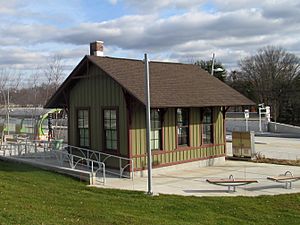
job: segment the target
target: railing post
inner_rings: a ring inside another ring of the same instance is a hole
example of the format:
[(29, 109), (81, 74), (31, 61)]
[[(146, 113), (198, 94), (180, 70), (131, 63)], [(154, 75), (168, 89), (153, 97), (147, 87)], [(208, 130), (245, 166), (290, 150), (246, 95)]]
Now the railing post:
[(102, 164), (103, 170), (103, 184), (107, 183), (106, 182), (106, 175), (105, 168), (105, 164), (104, 163)]
[(120, 178), (122, 178), (122, 167), (121, 158), (119, 158), (119, 164), (120, 174)]
[(34, 145), (35, 153), (37, 153), (37, 143), (38, 142), (34, 141)]
[(43, 151), (43, 159), (45, 160), (46, 159), (46, 155), (45, 146), (44, 144)]
[(27, 144), (25, 143), (26, 144), (22, 144), (24, 145), (25, 153), (26, 155), (28, 151), (27, 147)]
[(16, 143), (18, 154), (19, 157), (21, 154), (20, 150), (20, 146), (17, 144)]
[(63, 157), (64, 159), (63, 154), (65, 154), (61, 151), (59, 151), (60, 157), (60, 162), (62, 167), (63, 165)]
[(132, 179), (133, 181), (134, 175), (134, 170), (133, 159), (129, 160), (131, 161), (131, 171), (132, 169), (131, 173)]
[(74, 164), (73, 159), (73, 155), (71, 153), (71, 168), (74, 169), (74, 167), (73, 162)]
[[(90, 166), (90, 164), (89, 166), (90, 162), (91, 161), (87, 160), (87, 163), (86, 161), (88, 168)], [(89, 158), (89, 151), (87, 151), (87, 159), (90, 159)]]

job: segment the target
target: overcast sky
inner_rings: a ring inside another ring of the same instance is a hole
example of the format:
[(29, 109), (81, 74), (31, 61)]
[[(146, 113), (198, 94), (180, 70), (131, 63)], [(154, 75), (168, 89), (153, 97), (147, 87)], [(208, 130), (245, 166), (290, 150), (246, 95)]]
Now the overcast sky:
[(59, 54), (63, 57), (67, 66), (67, 74), (79, 62), (84, 55), (89, 54), (89, 43), (95, 40), (103, 40), (105, 45), (104, 54), (108, 56), (134, 58), (142, 59), (145, 52), (149, 53), (149, 59), (154, 60), (175, 61), (186, 62), (199, 59), (208, 60), (212, 58), (212, 53), (216, 53), (216, 59), (222, 62), (228, 70), (236, 68), (238, 60), (255, 53), (258, 49), (268, 45), (280, 46), (300, 57), (300, 0), (294, 0), (197, 0), (0, 0), (0, 68), (13, 68), (27, 72), (39, 65), (44, 65), (49, 57)]

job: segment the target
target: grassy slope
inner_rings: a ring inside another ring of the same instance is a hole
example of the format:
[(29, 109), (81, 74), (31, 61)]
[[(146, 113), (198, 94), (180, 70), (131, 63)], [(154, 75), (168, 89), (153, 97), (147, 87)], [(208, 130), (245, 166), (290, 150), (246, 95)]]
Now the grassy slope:
[(82, 183), (67, 177), (20, 164), (13, 164), (0, 161), (0, 224), (61, 224), (158, 224), (272, 224), (300, 224), (300, 194), (285, 195), (277, 196), (245, 197), (185, 197), (169, 195), (161, 195), (157, 197), (150, 197), (140, 192), (125, 191), (91, 188)]

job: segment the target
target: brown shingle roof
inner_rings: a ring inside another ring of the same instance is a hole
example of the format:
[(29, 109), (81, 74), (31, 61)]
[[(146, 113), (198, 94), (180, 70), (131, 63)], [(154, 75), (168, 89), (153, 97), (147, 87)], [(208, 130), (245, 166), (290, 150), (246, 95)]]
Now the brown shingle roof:
[[(252, 105), (254, 104), (253, 102), (224, 83), (206, 72), (195, 65), (177, 63), (155, 62), (149, 62), (150, 78), (151, 107), (193, 107), (216, 106)], [(144, 65), (143, 61), (139, 60), (126, 59), (107, 57), (87, 56), (86, 59), (93, 63), (103, 70), (131, 94), (141, 102), (145, 102), (144, 91)], [(59, 97), (62, 87), (58, 91), (49, 101), (45, 107), (58, 107), (57, 101)], [(66, 80), (62, 86), (68, 87)]]

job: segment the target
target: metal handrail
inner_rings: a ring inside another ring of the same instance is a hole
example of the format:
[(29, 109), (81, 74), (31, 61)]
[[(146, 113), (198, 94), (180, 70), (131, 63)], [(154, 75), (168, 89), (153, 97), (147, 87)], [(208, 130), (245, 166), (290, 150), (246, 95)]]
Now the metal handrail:
[[(91, 170), (92, 176), (95, 176), (100, 170), (102, 167), (103, 175), (103, 182), (105, 185), (106, 179), (106, 175), (105, 163), (104, 163), (90, 159), (85, 158), (75, 155), (70, 154), (67, 152), (62, 151), (58, 150), (51, 150), (52, 153), (58, 153), (54, 155), (57, 156), (57, 154), (62, 154), (64, 155), (64, 159), (62, 156), (61, 159), (61, 163), (65, 162), (65, 158), (69, 159), (68, 160), (68, 162), (70, 166), (72, 169), (76, 169), (76, 167), (80, 165), (81, 166), (85, 168), (87, 168)], [(91, 163), (88, 164), (92, 166), (89, 166), (83, 163), (79, 163), (83, 161), (87, 161)], [(95, 167), (94, 164), (98, 165), (97, 169), (95, 171)], [(74, 160), (74, 156), (76, 158), (78, 158), (78, 160)]]
[[(119, 173), (112, 170), (106, 170), (110, 173), (119, 176), (120, 178), (125, 177), (133, 179), (134, 175), (134, 170), (133, 159), (101, 152), (69, 145), (64, 145), (57, 150), (61, 152), (68, 150), (70, 158), (78, 157), (82, 158), (81, 162), (86, 162), (86, 167), (89, 167), (92, 162), (105, 164), (107, 160), (113, 158), (119, 161), (118, 169)], [(7, 144), (4, 148), (2, 148), (4, 145), (1, 146), (1, 149), (4, 149), (3, 155), (6, 155), (6, 151), (8, 151), (10, 155), (15, 155), (23, 157), (33, 157), (33, 152), (35, 158), (45, 158), (49, 156), (49, 151), (56, 151), (52, 146), (53, 142), (43, 141), (39, 141), (35, 140), (33, 141), (28, 141), (21, 143), (11, 143)], [(132, 169), (129, 175), (126, 175), (125, 172), (126, 168), (130, 167), (130, 165)], [(73, 154), (73, 149), (77, 150), (76, 154)], [(40, 152), (42, 154), (36, 154)], [(83, 165), (83, 163), (80, 164)]]
[[(7, 156), (7, 152), (9, 156), (15, 156), (25, 158), (32, 157), (36, 159), (40, 157), (44, 159), (48, 156), (51, 157), (51, 155), (54, 155), (56, 160), (62, 164), (67, 160), (71, 169), (75, 169), (79, 165), (92, 172), (92, 176), (96, 176), (98, 172), (102, 169), (103, 175), (103, 182), (105, 185), (106, 179), (106, 174), (105, 163), (88, 158), (75, 155), (69, 153), (62, 149), (60, 150), (56, 150), (50, 147), (52, 143), (45, 141), (32, 141), (34, 142), (18, 143), (6, 143), (5, 145), (1, 144), (1, 148), (3, 152), (3, 156)], [(88, 162), (87, 164), (79, 163), (84, 161)], [(62, 155), (65, 157), (58, 157), (58, 155)], [(36, 153), (42, 153), (42, 157), (41, 155)], [(94, 166), (96, 163), (97, 167)]]
[[(111, 154), (106, 153), (102, 152), (79, 147), (70, 145), (67, 145), (64, 147), (69, 149), (72, 155), (73, 149), (79, 150), (79, 153), (83, 156), (87, 158), (91, 158), (94, 156), (97, 160), (97, 161), (105, 163), (109, 158), (114, 158), (118, 160), (119, 160), (119, 173), (118, 173), (111, 171), (106, 171), (112, 174), (117, 175), (121, 178), (122, 177), (132, 178), (133, 180), (134, 174), (133, 163), (133, 159), (128, 158)], [(126, 168), (130, 167), (130, 165), (132, 169), (129, 176), (125, 175), (124, 173)], [(123, 166), (122, 167), (122, 162), (126, 161), (128, 162)]]

